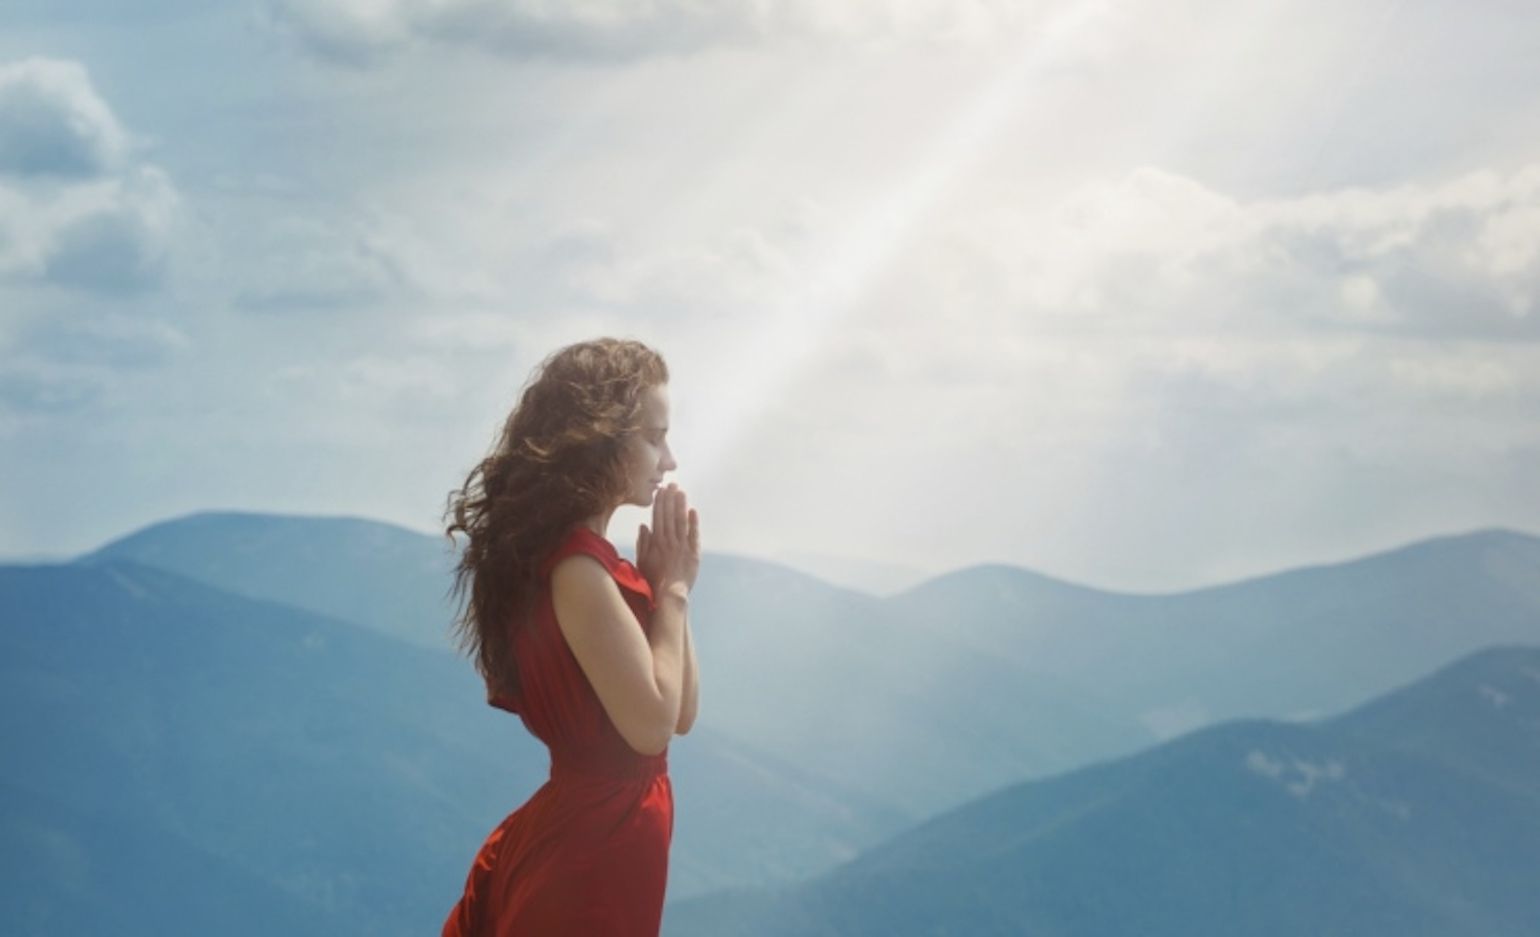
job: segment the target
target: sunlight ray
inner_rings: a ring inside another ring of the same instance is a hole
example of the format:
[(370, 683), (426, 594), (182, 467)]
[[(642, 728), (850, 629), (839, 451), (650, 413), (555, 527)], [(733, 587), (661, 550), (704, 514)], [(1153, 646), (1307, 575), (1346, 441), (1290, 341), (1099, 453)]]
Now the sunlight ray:
[(739, 346), (740, 352), (717, 359), (701, 393), (691, 403), (700, 432), (691, 450), (692, 477), (707, 482), (738, 440), (767, 408), (776, 389), (789, 385), (817, 351), (820, 342), (858, 303), (894, 257), (901, 242), (931, 213), (950, 187), (986, 151), (1010, 119), (1029, 102), (1034, 83), (1104, 17), (1110, 6), (1103, 0), (1079, 0), (1066, 6), (1036, 31), (934, 141), (914, 158), (912, 168), (882, 200), (852, 224), (834, 230), (809, 253), (819, 261), (803, 283), (771, 304), (759, 332)]

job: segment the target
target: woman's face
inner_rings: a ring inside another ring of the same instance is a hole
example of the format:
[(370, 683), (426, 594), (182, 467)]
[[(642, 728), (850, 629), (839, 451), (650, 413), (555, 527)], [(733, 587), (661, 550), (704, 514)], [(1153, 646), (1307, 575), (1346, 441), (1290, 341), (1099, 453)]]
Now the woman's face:
[(625, 462), (628, 485), (625, 503), (650, 506), (665, 473), (677, 468), (667, 441), (669, 406), (666, 385), (653, 385), (643, 391), (640, 429), (626, 441)]

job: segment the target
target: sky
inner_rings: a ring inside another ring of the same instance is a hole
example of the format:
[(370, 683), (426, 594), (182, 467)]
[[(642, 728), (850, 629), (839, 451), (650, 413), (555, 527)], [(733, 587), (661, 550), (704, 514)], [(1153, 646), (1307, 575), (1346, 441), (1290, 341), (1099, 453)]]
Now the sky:
[[(156, 521), (206, 509), (366, 517), (437, 533), (448, 494), (485, 453), (536, 364), (561, 345), (604, 334), (644, 340), (668, 360), (676, 479), (700, 512), (704, 549), (782, 560), (831, 574), (856, 562), (910, 577), (999, 562), (1106, 588), (1150, 593), (1188, 589), (1490, 526), (1540, 533), (1540, 24), (1522, 2), (1423, 0), (1051, 0), (755, 0), (549, 3), (538, 0), (8, 0), (0, 15), (0, 557), (72, 556)], [(628, 547), (646, 511), (623, 507), (609, 537)]]

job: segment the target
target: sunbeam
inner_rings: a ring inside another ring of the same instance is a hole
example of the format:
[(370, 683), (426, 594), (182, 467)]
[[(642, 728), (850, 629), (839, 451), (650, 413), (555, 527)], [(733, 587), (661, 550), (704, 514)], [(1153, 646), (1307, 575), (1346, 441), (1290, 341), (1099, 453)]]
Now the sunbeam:
[(892, 261), (901, 242), (922, 223), (954, 183), (986, 152), (1008, 121), (1031, 102), (1035, 80), (1068, 56), (1087, 33), (1112, 10), (1104, 0), (1081, 0), (1058, 12), (1032, 33), (1002, 69), (912, 162), (912, 167), (876, 205), (851, 224), (832, 230), (809, 253), (817, 262), (802, 284), (770, 304), (760, 329), (736, 347), (739, 351), (719, 357), (700, 397), (691, 401), (701, 431), (691, 451), (692, 477), (707, 484), (740, 436), (749, 430), (771, 402), (775, 389), (790, 384), (818, 351), (820, 339), (848, 315)]

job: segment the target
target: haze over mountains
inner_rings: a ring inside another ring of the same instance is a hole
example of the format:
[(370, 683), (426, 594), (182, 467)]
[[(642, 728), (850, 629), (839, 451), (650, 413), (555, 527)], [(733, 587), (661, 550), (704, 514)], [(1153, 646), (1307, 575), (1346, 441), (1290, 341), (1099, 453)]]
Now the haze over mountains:
[[(4, 902), (41, 934), (71, 922), (142, 921), (147, 934), (186, 876), (146, 878), (121, 894), (95, 884), (126, 858), (101, 829), (135, 830), (171, 870), (207, 870), (210, 885), (289, 916), (251, 920), (251, 932), (301, 933), (369, 924), (368, 933), (419, 933), (437, 926), (482, 835), (545, 779), (546, 755), (516, 720), (487, 706), (469, 663), (448, 652), (448, 542), (370, 521), (203, 513), (149, 527), (69, 564), (0, 566), (6, 748), (5, 868), (17, 870)], [(702, 663), (702, 717), (670, 750), (679, 808), (670, 877), (670, 932), (676, 903), (720, 889), (838, 881), (921, 826), (1027, 782), (1159, 744), (1192, 745), (1239, 729), (1182, 734), (1220, 720), (1342, 711), (1492, 644), (1540, 644), (1540, 539), (1496, 530), (1426, 542), (1360, 560), (1170, 596), (1128, 596), (1087, 589), (1001, 566), (964, 569), (881, 600), (767, 562), (712, 554), (705, 557), (692, 615)], [(678, 926), (739, 911), (718, 894), (677, 917)], [(1249, 722), (1249, 731), (1317, 733), (1318, 728)], [(1263, 761), (1285, 777), (1294, 764), (1262, 745)], [(862, 906), (847, 894), (828, 908)]]
[[(702, 724), (855, 790), (878, 791), (891, 808), (915, 819), (1009, 783), (1133, 750), (1224, 718), (1299, 717), (1342, 710), (1486, 645), (1532, 641), (1540, 631), (1540, 539), (1511, 531), (1486, 531), (1430, 540), (1345, 563), (1295, 570), (1221, 586), (1168, 595), (1128, 595), (1085, 588), (1017, 568), (989, 564), (955, 571), (885, 599), (837, 587), (776, 564), (737, 556), (707, 554), (693, 600), (693, 632), (710, 672), (702, 672)], [(207, 513), (153, 526), (81, 558), (84, 563), (119, 557), (155, 565), (232, 591), (354, 621), (430, 647), (448, 648), (446, 585), (453, 559), (445, 541), (369, 521)]]
[(1200, 934), (1297, 935), (1533, 935), (1540, 909), (1540, 647), (1508, 647), (1472, 654), (1426, 679), (1336, 718), (1304, 725), (1245, 719), (1205, 729), (1128, 758), (1005, 789), (923, 823), (811, 882), (780, 890), (729, 893), (677, 903), (668, 910), (671, 935), (902, 935), (1138, 934), (1159, 937)]

